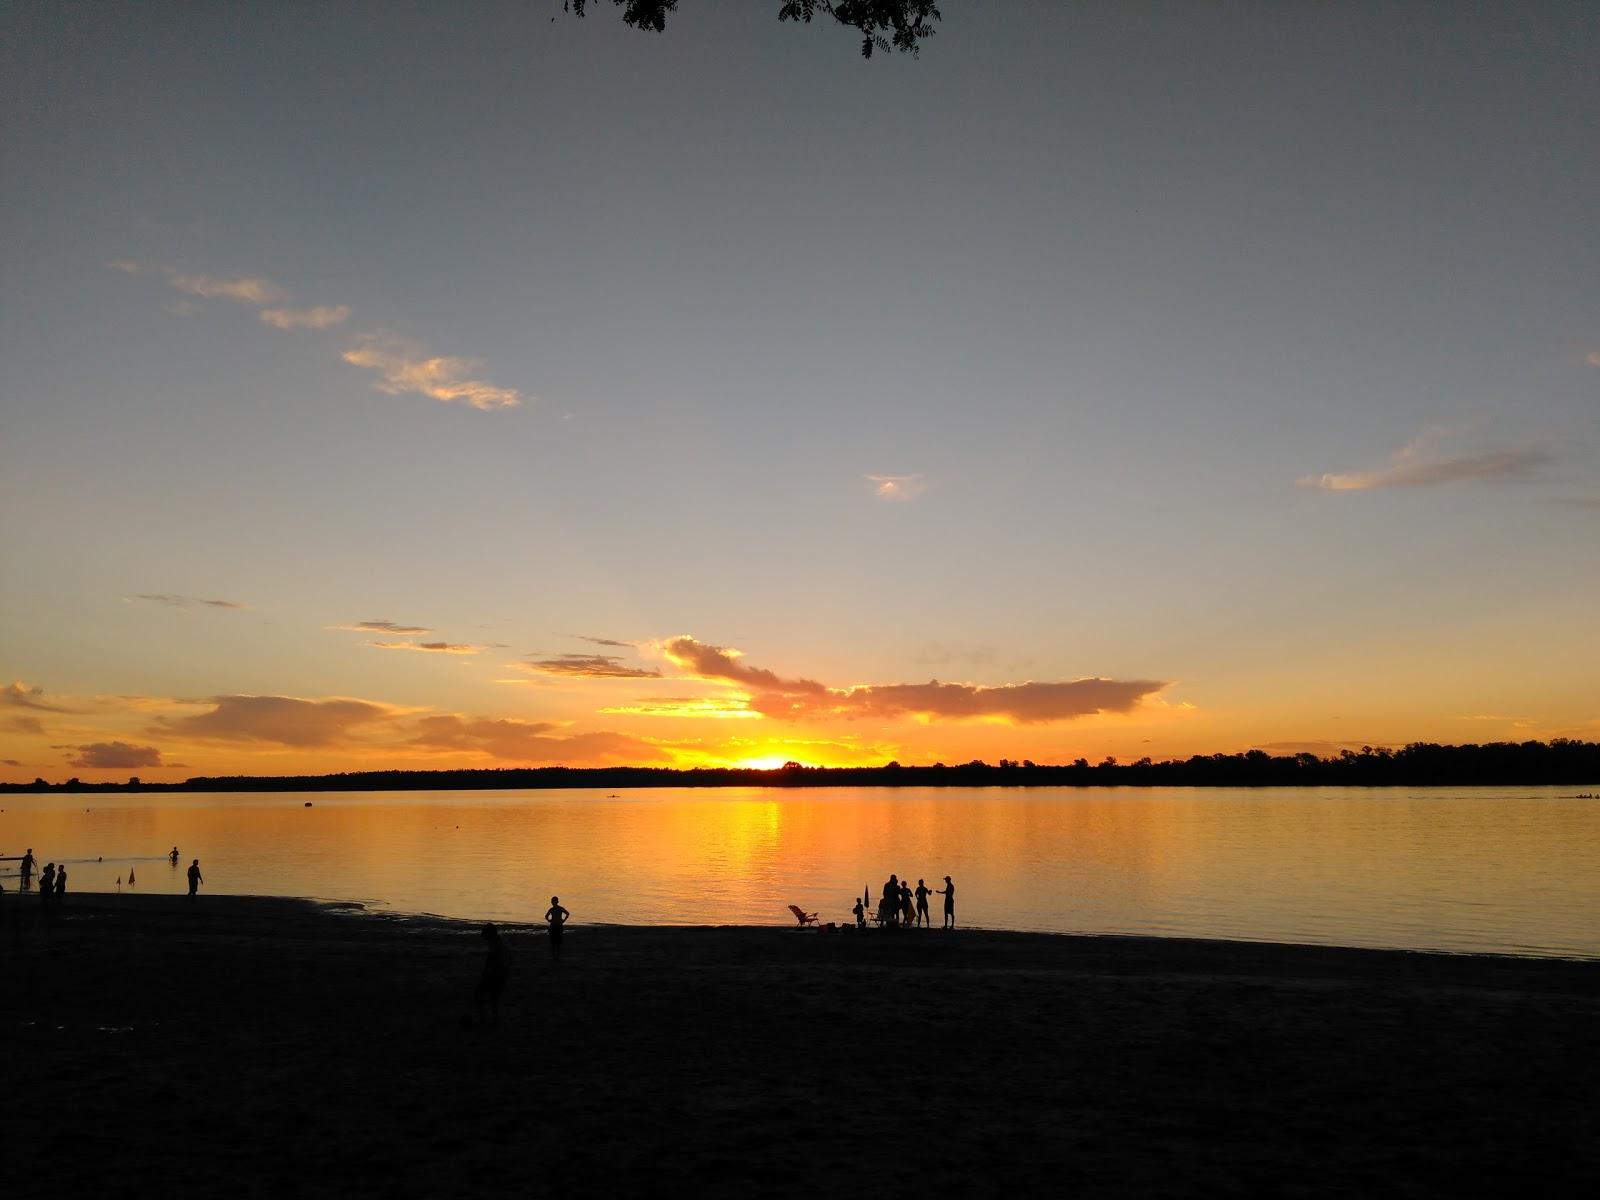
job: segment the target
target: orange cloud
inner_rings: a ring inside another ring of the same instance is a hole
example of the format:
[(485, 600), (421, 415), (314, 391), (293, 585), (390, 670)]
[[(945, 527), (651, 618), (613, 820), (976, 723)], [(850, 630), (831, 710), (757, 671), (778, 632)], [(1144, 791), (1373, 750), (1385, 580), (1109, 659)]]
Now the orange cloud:
[(1165, 682), (1144, 680), (1126, 681), (1090, 678), (1060, 682), (1029, 682), (988, 687), (962, 683), (896, 684), (858, 687), (830, 693), (819, 704), (790, 697), (755, 696), (751, 707), (772, 716), (796, 716), (826, 713), (849, 717), (871, 716), (970, 719), (999, 719), (1025, 724), (1065, 721), (1100, 713), (1128, 713), (1144, 699), (1169, 685)]
[(743, 697), (729, 698), (668, 697), (652, 700), (642, 700), (627, 704), (601, 708), (599, 712), (606, 715), (627, 715), (661, 717), (679, 717), (725, 719), (756, 719), (763, 715), (748, 706), (747, 702)]
[(31, 687), (20, 681), (15, 681), (0, 690), (0, 703), (10, 706), (55, 713), (62, 713), (71, 711), (45, 702), (43, 689), (36, 686)]
[(389, 720), (400, 711), (388, 706), (358, 699), (338, 698), (314, 700), (282, 696), (233, 695), (213, 697), (211, 710), (188, 716), (159, 719), (152, 733), (208, 740), (274, 743), (294, 747), (322, 746), (337, 742), (352, 731)]
[(424, 635), (433, 632), (432, 628), (400, 624), (387, 620), (371, 620), (358, 622), (352, 625), (341, 625), (329, 626), (330, 629), (359, 632), (367, 632), (386, 633), (398, 636)]
[(160, 749), (150, 746), (137, 746), (119, 741), (85, 744), (70, 748), (77, 751), (77, 757), (70, 759), (70, 765), (85, 768), (118, 769), (163, 766)]
[(504, 761), (555, 763), (580, 761), (598, 764), (658, 761), (664, 757), (661, 749), (642, 739), (611, 732), (584, 733), (565, 736), (551, 736), (554, 724), (507, 719), (466, 719), (453, 715), (420, 718), (411, 745), (429, 749), (483, 753)]
[(630, 666), (623, 663), (620, 656), (564, 654), (515, 664), (521, 669), (540, 674), (597, 678), (656, 678), (661, 676), (657, 669)]
[(440, 641), (432, 642), (387, 642), (373, 640), (364, 644), (377, 648), (389, 650), (404, 650), (462, 655), (474, 655), (483, 651), (484, 647), (471, 644), (457, 644)]
[(899, 475), (870, 474), (865, 477), (874, 484), (874, 495), (886, 500), (895, 501), (909, 500), (925, 491), (925, 477), (919, 473)]
[(962, 683), (866, 685), (834, 690), (810, 679), (785, 679), (768, 670), (744, 665), (739, 651), (705, 644), (685, 635), (663, 642), (661, 650), (665, 658), (700, 678), (727, 681), (748, 688), (752, 693), (745, 702), (750, 710), (773, 717), (899, 717), (1006, 720), (1021, 723), (1064, 721), (1095, 714), (1126, 712), (1167, 686), (1168, 682), (1148, 680), (1120, 681), (1099, 678), (986, 686)]
[(1532, 447), (1503, 448), (1470, 455), (1444, 456), (1429, 453), (1430, 446), (1450, 435), (1449, 429), (1428, 429), (1393, 453), (1385, 466), (1367, 471), (1302, 476), (1296, 482), (1296, 487), (1327, 491), (1359, 491), (1477, 481), (1503, 481), (1527, 478), (1554, 460), (1548, 451)]
[(442, 402), (461, 402), (483, 411), (516, 406), (522, 402), (522, 394), (515, 389), (505, 388), (471, 376), (480, 364), (468, 359), (427, 355), (411, 343), (383, 335), (367, 335), (341, 355), (347, 363), (375, 372), (379, 377), (374, 386), (379, 390), (392, 395), (414, 393)]
[(169, 271), (169, 280), (174, 288), (204, 298), (222, 298), (254, 304), (271, 304), (286, 299), (288, 294), (282, 287), (265, 279), (254, 277), (237, 277), (221, 278), (200, 274), (187, 275)]
[(317, 306), (306, 309), (288, 309), (284, 308), (264, 309), (259, 314), (260, 320), (277, 328), (286, 330), (299, 328), (326, 329), (343, 322), (350, 315), (351, 309), (346, 305), (332, 306)]
[(823, 684), (807, 679), (784, 680), (769, 670), (745, 666), (737, 660), (742, 657), (742, 651), (702, 643), (690, 636), (684, 635), (669, 639), (661, 645), (661, 652), (667, 660), (701, 678), (726, 680), (742, 684), (764, 691), (786, 694), (794, 693), (819, 695), (828, 691)]

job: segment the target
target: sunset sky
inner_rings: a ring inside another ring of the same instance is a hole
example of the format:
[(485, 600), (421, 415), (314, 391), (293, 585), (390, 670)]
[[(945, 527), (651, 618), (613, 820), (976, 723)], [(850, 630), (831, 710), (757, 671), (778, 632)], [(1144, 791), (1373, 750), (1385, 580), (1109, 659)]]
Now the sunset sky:
[(578, 21), (553, 0), (469, 4), (9, 5), (0, 16), (0, 780), (156, 778), (399, 767), (1093, 759), (1600, 735), (1600, 26), (1592, 3), (1490, 6), (1005, 3), (951, 0), (921, 55), (860, 56), (847, 30), (778, 24), (776, 3), (685, 0), (661, 36), (628, 29), (608, 3)]

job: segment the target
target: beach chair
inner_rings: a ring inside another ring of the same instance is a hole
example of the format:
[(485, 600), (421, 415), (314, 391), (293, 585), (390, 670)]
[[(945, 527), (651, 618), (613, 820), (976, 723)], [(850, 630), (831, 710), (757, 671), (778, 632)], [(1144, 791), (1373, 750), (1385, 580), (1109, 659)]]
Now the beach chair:
[(803, 911), (800, 907), (791, 904), (787, 906), (789, 910), (796, 918), (800, 927), (817, 924), (818, 914), (814, 913), (808, 914)]

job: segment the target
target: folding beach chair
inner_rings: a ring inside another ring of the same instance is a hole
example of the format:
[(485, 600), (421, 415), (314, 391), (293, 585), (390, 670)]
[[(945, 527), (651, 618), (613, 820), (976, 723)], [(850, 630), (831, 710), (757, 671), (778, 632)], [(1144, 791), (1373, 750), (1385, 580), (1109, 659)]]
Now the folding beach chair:
[(796, 918), (800, 927), (817, 924), (818, 914), (814, 913), (808, 914), (803, 911), (800, 907), (791, 904), (787, 906), (789, 910)]

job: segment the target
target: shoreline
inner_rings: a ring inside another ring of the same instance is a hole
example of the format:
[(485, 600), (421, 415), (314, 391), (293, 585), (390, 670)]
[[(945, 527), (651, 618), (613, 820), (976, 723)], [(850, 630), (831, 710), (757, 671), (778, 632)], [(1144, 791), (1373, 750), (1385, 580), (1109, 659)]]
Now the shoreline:
[[(1341, 943), (1138, 933), (1014, 929), (1005, 927), (965, 925), (953, 931), (953, 936), (1001, 939), (1039, 939), (1172, 947), (1211, 948), (1211, 952), (1251, 948), (1263, 953), (1398, 956), (1513, 963), (1589, 964), (1600, 968), (1600, 955), (1448, 949), (1436, 947), (1364, 946)], [(380, 901), (255, 893), (202, 893), (197, 902), (211, 905), (235, 903), (308, 906), (334, 917), (388, 923), (414, 923), (419, 927), (474, 932), (490, 919), (502, 930), (542, 936), (544, 925), (538, 921), (514, 921), (389, 908)], [(767, 924), (640, 924), (586, 921), (568, 924), (568, 929), (665, 934), (677, 931), (802, 932), (793, 924), (774, 921)], [(88, 906), (87, 912), (97, 912), (103, 905), (164, 906), (187, 904), (187, 895), (177, 892), (108, 892), (88, 890), (70, 893), (68, 899)], [(831, 933), (809, 928), (804, 932), (840, 937), (929, 937), (952, 936), (940, 929), (886, 931), (869, 926), (864, 931), (839, 922)], [(37, 891), (21, 893), (12, 887), (0, 895), (0, 921), (14, 905), (26, 913), (35, 913), (39, 904)]]
[(282, 898), (71, 893), (50, 921), (8, 891), (0, 915), (9, 984), (0, 990), (0, 1025), (14, 1048), (6, 1063), (25, 1091), (6, 1119), (33, 1161), (70, 1165), (76, 1187), (124, 1190), (179, 1169), (195, 1193), (449, 1195), (521, 1179), (558, 1194), (663, 1192), (813, 1196), (825, 1187), (1130, 1194), (1465, 1194), (1495, 1189), (1573, 1193), (1600, 1182), (1600, 1080), (1600, 962), (1181, 939), (957, 930), (954, 934), (828, 933), (777, 926), (572, 926), (556, 963), (540, 930), (507, 926), (512, 968), (497, 1027), (473, 1024), (471, 994), (484, 955), (473, 922)]

